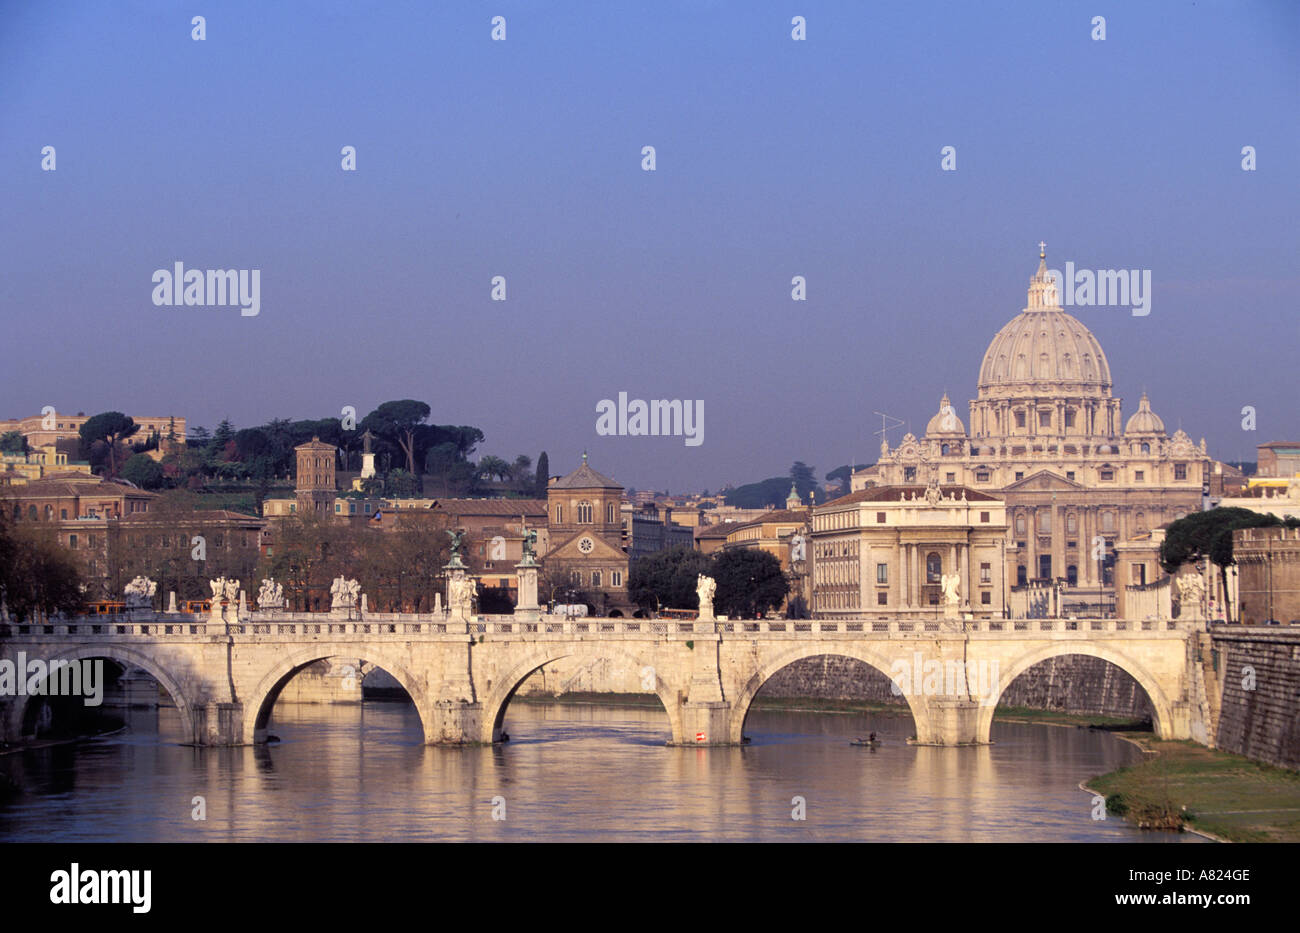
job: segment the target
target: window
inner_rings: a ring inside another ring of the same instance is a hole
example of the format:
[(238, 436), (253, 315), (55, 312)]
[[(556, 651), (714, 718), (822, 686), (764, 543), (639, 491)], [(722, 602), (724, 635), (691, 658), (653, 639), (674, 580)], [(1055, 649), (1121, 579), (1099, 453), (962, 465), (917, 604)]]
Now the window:
[(66, 509), (61, 509), (61, 519), (65, 520), (69, 517)]
[(1144, 454), (1150, 454), (1151, 450), (1150, 444), (1144, 441), (1140, 446), (1141, 452)]
[(577, 509), (578, 523), (583, 524), (591, 524), (593, 521), (593, 508), (590, 502), (584, 501), (578, 504)]
[(1175, 480), (1187, 480), (1187, 465), (1184, 463), (1174, 464), (1174, 476)]
[(342, 503), (336, 502), (335, 509), (336, 513), (340, 513), (341, 515), (342, 509)]
[(987, 584), (991, 583), (991, 563), (985, 562), (980, 563), (980, 582), (983, 584)]
[(37, 508), (34, 504), (29, 507), (29, 519), (34, 521), (38, 520), (38, 513)]
[(1022, 410), (1015, 412), (1015, 418), (1016, 426), (1020, 428), (1024, 428), (1026, 424), (1026, 413)]
[(1144, 471), (1140, 470), (1136, 470), (1134, 476), (1135, 482), (1144, 482)]
[(1065, 420), (1065, 428), (1073, 428), (1075, 425), (1075, 411), (1071, 409), (1067, 409), (1064, 416)]
[(939, 553), (932, 552), (926, 556), (926, 569), (927, 583), (933, 584), (940, 582), (942, 574), (942, 563)]
[(556, 505), (555, 510), (555, 520), (557, 524), (563, 524), (563, 505)]
[(1066, 478), (1071, 481), (1075, 480), (1075, 471), (1067, 471)]
[(1023, 471), (1018, 471), (1014, 474), (1016, 482), (1024, 479), (1024, 475)]
[(1067, 533), (1073, 534), (1077, 533), (1077, 516), (1072, 513), (1067, 516), (1066, 526)]
[(914, 483), (916, 480), (916, 467), (904, 467), (904, 483)]
[(1100, 472), (1100, 479), (1103, 481), (1112, 481), (1114, 478), (1114, 471), (1111, 469), (1102, 469)]
[(602, 574), (601, 571), (593, 571), (591, 575), (591, 585), (594, 587), (601, 587)]
[(1067, 565), (1067, 584), (1070, 586), (1076, 586), (1078, 582), (1078, 571), (1076, 565)]
[(1115, 529), (1115, 512), (1107, 511), (1102, 513), (1101, 529), (1105, 532), (1113, 532)]
[(876, 512), (876, 523), (886, 523), (886, 512)]
[(947, 472), (945, 475), (945, 482), (949, 484), (954, 484), (956, 481), (956, 474), (953, 472)]
[(888, 606), (888, 591), (877, 591), (877, 604), (881, 606)]
[(990, 473), (987, 471), (980, 471), (976, 473), (976, 478), (977, 482), (990, 482)]
[(1038, 531), (1043, 534), (1050, 534), (1052, 530), (1052, 515), (1050, 510), (1044, 510), (1037, 513), (1038, 523)]
[(1023, 565), (1018, 565), (1017, 570), (1017, 585), (1022, 586), (1026, 585), (1027, 581), (1027, 568)]
[(610, 582), (612, 587), (622, 587), (622, 575), (621, 571), (611, 571), (611, 578)]
[(1135, 585), (1142, 585), (1146, 584), (1145, 564), (1139, 562), (1131, 563), (1131, 582)]
[(1015, 519), (1015, 531), (1017, 535), (1024, 535), (1026, 531), (1026, 521), (1024, 515), (1017, 515)]
[(608, 503), (606, 511), (606, 524), (614, 524), (616, 520), (616, 511), (614, 503)]
[(983, 510), (980, 514), (980, 523), (987, 523), (990, 521), (991, 513)]
[(946, 456), (950, 455), (951, 449), (949, 444), (945, 443), (941, 445), (941, 456)]
[(986, 605), (991, 605), (991, 592), (986, 590), (981, 592), (981, 604)]
[(290, 513), (295, 513), (296, 511), (296, 503), (292, 503), (289, 505), (289, 509)]
[(1050, 428), (1052, 423), (1051, 411), (1039, 411), (1039, 424), (1040, 428)]
[(78, 545), (77, 536), (76, 534), (71, 534), (69, 537), (69, 547), (72, 549), (76, 549)]
[(881, 585), (888, 584), (888, 563), (876, 563), (876, 582)]

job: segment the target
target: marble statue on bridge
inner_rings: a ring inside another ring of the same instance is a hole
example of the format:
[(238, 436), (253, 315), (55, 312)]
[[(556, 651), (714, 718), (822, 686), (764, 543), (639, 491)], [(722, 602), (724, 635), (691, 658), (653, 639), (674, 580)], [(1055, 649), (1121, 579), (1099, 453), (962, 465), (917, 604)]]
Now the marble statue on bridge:
[(332, 581), (330, 592), (332, 597), (331, 612), (347, 611), (356, 608), (357, 602), (360, 592), (360, 584), (354, 579), (348, 579), (341, 575)]
[(124, 589), (125, 604), (128, 609), (146, 609), (152, 607), (152, 599), (157, 589), (157, 583), (142, 575), (134, 578)]
[(713, 598), (716, 591), (716, 581), (711, 577), (701, 574), (697, 578), (697, 595), (699, 599), (699, 610), (698, 619), (704, 621), (710, 621), (714, 619), (714, 613)]
[(280, 610), (284, 608), (285, 602), (282, 585), (272, 578), (263, 578), (257, 597), (257, 605), (260, 610)]

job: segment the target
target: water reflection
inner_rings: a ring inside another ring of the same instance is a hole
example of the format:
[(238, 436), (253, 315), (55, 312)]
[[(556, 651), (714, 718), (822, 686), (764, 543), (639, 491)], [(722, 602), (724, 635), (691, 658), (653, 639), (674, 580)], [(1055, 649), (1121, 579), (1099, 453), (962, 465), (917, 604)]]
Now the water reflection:
[[(996, 724), (993, 746), (957, 750), (907, 746), (910, 717), (754, 710), (747, 723), (752, 744), (738, 749), (669, 748), (666, 716), (659, 707), (513, 703), (506, 721), (512, 739), (505, 747), (452, 749), (424, 747), (415, 710), (409, 704), (369, 702), (358, 705), (278, 705), (270, 729), (282, 742), (257, 748), (204, 749), (184, 747), (175, 710), (129, 710), (129, 731), (113, 737), (0, 757), (0, 764), (24, 789), (0, 809), (0, 837), (8, 841), (607, 841), (1185, 841), (1195, 837), (1137, 832), (1115, 819), (1092, 821), (1090, 797), (1075, 786), (1082, 779), (1137, 760), (1137, 749), (1107, 734), (1047, 726)], [(871, 730), (885, 743), (875, 750), (848, 744)], [(206, 821), (192, 819), (196, 795), (205, 798)], [(796, 796), (805, 800), (806, 820), (792, 820)], [(504, 819), (493, 819), (494, 798), (504, 798)]]

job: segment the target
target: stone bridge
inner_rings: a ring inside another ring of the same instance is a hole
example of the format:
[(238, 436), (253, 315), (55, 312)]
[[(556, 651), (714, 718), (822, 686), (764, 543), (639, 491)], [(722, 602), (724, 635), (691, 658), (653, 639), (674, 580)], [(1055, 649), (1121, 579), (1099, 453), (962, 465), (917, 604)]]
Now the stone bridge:
[[(534, 620), (503, 616), (450, 619), (444, 615), (372, 614), (346, 620), (320, 613), (255, 612), (244, 622), (211, 622), (204, 616), (143, 611), (124, 618), (74, 618), (43, 625), (0, 624), (0, 659), (107, 659), (146, 670), (167, 690), (198, 745), (241, 745), (265, 741), (272, 708), (285, 685), (308, 665), (327, 659), (362, 659), (386, 671), (404, 687), (418, 712), (427, 744), (489, 743), (499, 740), (509, 703), (522, 683), (539, 668), (560, 663), (609, 667), (611, 662), (663, 702), (675, 745), (730, 745), (742, 743), (750, 705), (765, 682), (788, 664), (816, 655), (839, 655), (863, 662), (894, 679), (910, 709), (919, 745), (987, 744), (996, 701), (1015, 678), (1036, 663), (1064, 654), (1102, 658), (1130, 674), (1147, 693), (1154, 711), (1154, 726), (1160, 737), (1212, 741), (1213, 732), (1200, 659), (1204, 623), (1079, 619), (947, 621), (919, 620), (690, 622), (612, 618), (567, 619), (543, 615)], [(7, 741), (20, 739), (29, 696), (0, 696), (0, 720)]]

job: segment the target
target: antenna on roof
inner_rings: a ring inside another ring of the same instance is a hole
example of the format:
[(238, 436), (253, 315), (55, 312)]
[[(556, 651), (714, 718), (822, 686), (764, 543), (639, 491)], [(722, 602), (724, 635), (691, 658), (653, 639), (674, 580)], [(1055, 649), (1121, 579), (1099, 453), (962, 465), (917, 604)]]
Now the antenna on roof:
[[(880, 435), (882, 440), (887, 440), (887, 432), (892, 429), (905, 424), (906, 422), (886, 413), (878, 411), (873, 411), (873, 413), (882, 417), (882, 429), (872, 433)], [(893, 424), (888, 424), (888, 421), (893, 421)]]

